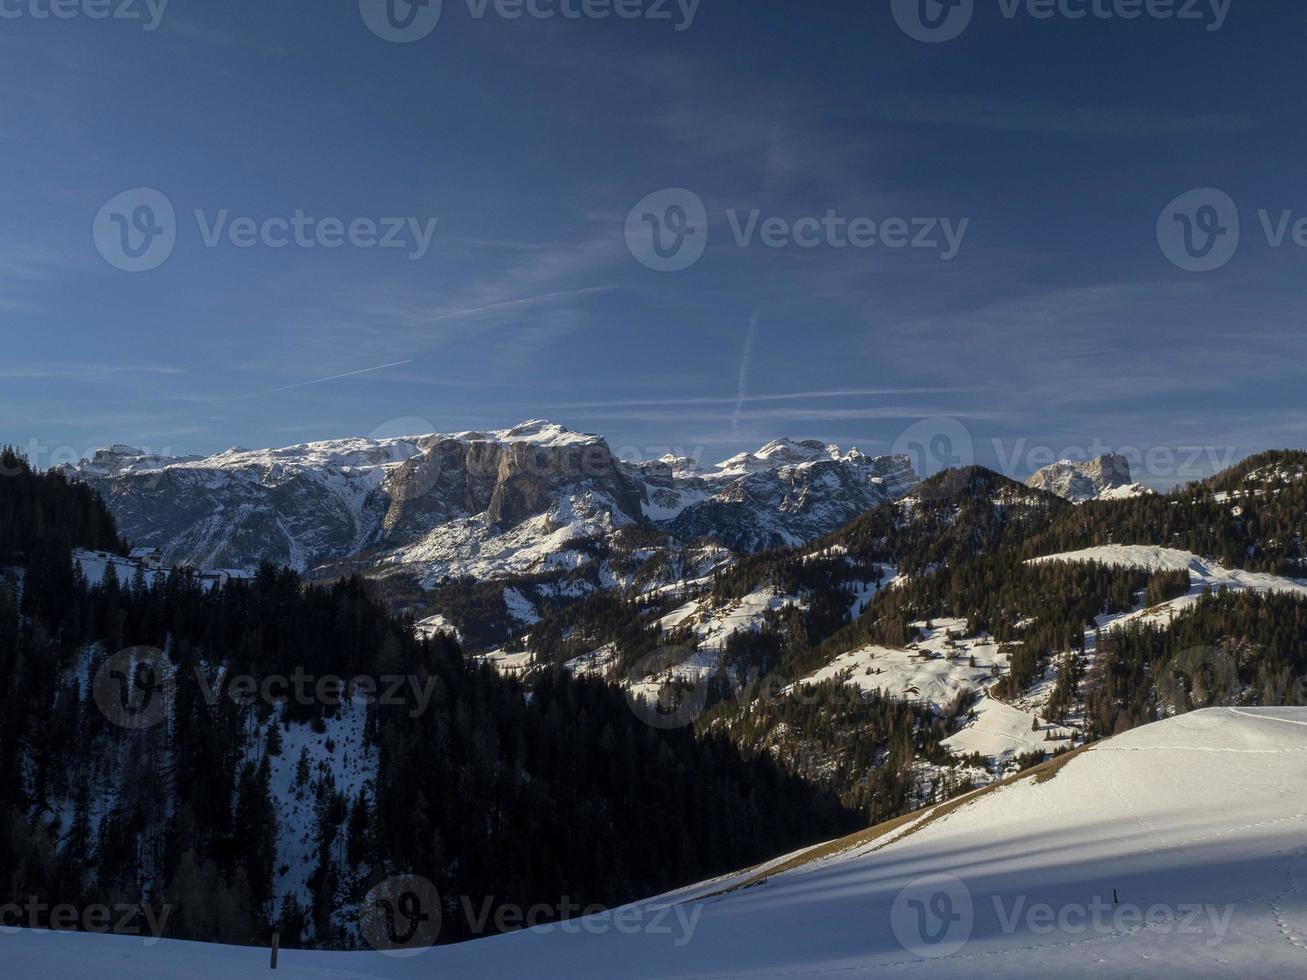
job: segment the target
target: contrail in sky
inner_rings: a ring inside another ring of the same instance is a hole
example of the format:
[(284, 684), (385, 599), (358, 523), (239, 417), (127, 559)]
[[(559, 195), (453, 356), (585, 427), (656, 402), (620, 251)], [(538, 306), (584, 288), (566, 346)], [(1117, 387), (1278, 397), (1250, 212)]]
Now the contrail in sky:
[(381, 370), (413, 363), (415, 359), (407, 359), (400, 361), (394, 362), (362, 369), (326, 377), (300, 382), (239, 397), (235, 400), (241, 400), (281, 392), (356, 376)]
[(751, 318), (747, 334), (739, 372), (737, 401), (732, 421), (732, 432), (738, 431), (747, 398), (748, 381), (752, 355), (756, 339), (758, 323), (758, 315), (756, 310)]

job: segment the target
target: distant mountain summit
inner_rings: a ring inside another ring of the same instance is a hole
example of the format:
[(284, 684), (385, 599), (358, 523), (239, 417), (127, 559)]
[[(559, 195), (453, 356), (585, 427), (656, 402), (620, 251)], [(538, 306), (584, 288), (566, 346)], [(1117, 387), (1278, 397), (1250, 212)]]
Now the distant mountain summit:
[(1133, 482), (1129, 461), (1126, 457), (1115, 454), (1106, 454), (1087, 461), (1075, 461), (1065, 460), (1040, 469), (1027, 480), (1028, 486), (1048, 491), (1076, 503), (1102, 499), (1119, 499), (1151, 493), (1147, 488)]
[(549, 572), (579, 566), (594, 557), (596, 546), (624, 528), (644, 527), (686, 542), (712, 537), (736, 552), (802, 543), (829, 533), (870, 507), (903, 496), (919, 482), (906, 456), (875, 457), (818, 442), (781, 439), (709, 467), (684, 457), (632, 463), (615, 457), (602, 436), (575, 432), (548, 420), (531, 420), (505, 430), (334, 440), (266, 450), (233, 449), (208, 457), (163, 457), (116, 445), (63, 470), (99, 490), (133, 543), (160, 548), (167, 563), (249, 569), (265, 559), (306, 571), (325, 564), (409, 571), (425, 582), (466, 575), (480, 578)]

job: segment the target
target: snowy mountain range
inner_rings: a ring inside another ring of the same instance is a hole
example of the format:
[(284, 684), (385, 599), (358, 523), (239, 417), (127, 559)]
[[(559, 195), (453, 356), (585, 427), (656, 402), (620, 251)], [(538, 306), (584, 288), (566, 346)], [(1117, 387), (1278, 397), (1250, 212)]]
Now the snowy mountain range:
[[(455, 883), (476, 858), (533, 838), (534, 822), (582, 770), (603, 774), (634, 757), (633, 780), (657, 757), (651, 733), (686, 728), (671, 744), (725, 751), (776, 766), (865, 820), (869, 829), (806, 851), (792, 849), (846, 830), (788, 839), (751, 868), (628, 907), (681, 927), (686, 943), (656, 946), (664, 932), (561, 926), (422, 955), (436, 970), (459, 976), (515, 974), (524, 961), (542, 975), (722, 976), (882, 970), (973, 976), (978, 958), (1016, 976), (1075, 971), (1087, 947), (1109, 975), (1149, 956), (1210, 976), (1231, 949), (1245, 975), (1282, 975), (1302, 948), (1297, 802), (1282, 790), (1302, 746), (1302, 704), (1307, 665), (1307, 453), (1269, 452), (1166, 495), (1128, 493), (1127, 473), (1107, 459), (1030, 487), (978, 466), (943, 472), (912, 485), (897, 461), (785, 440), (708, 468), (680, 458), (639, 464), (616, 460), (601, 439), (540, 422), (498, 432), (339, 442), (171, 461), (115, 447), (77, 469), (151, 527), (151, 505), (209, 508), (208, 524), (304, 545), (324, 512), (350, 532), (328, 570), (367, 566), (381, 581), (302, 590), (294, 576), (270, 572), (180, 598), (213, 621), (157, 615), (175, 588), (86, 590), (100, 576), (57, 576), (19, 536), (25, 568), (3, 591), (72, 596), (46, 605), (90, 636), (40, 701), (18, 702), (29, 730), (76, 731), (88, 685), (115, 646), (95, 631), (121, 624), (203, 663), (239, 665), (289, 625), (280, 670), (304, 662), (349, 673), (407, 649), (444, 671), (455, 708), (395, 716), (390, 733), (372, 738), (367, 705), (255, 708), (233, 702), (227, 736), (238, 760), (237, 810), (263, 819), (261, 902), (285, 905), (279, 927), (322, 948), (360, 949), (365, 893), (370, 820), (392, 819), (389, 834), (407, 834), (426, 805), (391, 799), (448, 762), (425, 796), (441, 805), (438, 845), (412, 831), (436, 878)], [(107, 839), (119, 776), (103, 764), (80, 785), (31, 780), (53, 840)], [(526, 774), (459, 786), (493, 813), (498, 793), (537, 788), (524, 818), (487, 842), (461, 838), (472, 822), (442, 790), (461, 772)], [(411, 976), (399, 958), (286, 950), (288, 975)], [(248, 953), (164, 944), (165, 958), (132, 962), (132, 975), (174, 975), (193, 956), (221, 976), (239, 973)], [(83, 498), (81, 548), (123, 546), (90, 493), (51, 477), (47, 493)], [(345, 640), (339, 630), (366, 609), (364, 594), (421, 614)], [(1048, 931), (1025, 908), (1109, 910), (1088, 932)], [(18, 962), (55, 966), (91, 955), (91, 945), (42, 946), (24, 935)], [(566, 833), (610, 787), (553, 812), (572, 867), (585, 860)], [(758, 829), (814, 808), (807, 796), (720, 825)], [(623, 902), (751, 863), (687, 866), (673, 881), (621, 895)], [(649, 816), (649, 804), (601, 811), (587, 841), (599, 847), (612, 820)], [(449, 894), (478, 898), (505, 878), (490, 865)], [(182, 896), (209, 890), (182, 865), (165, 879)], [(386, 569), (420, 570), (430, 588), (414, 597)], [(1177, 929), (1193, 908), (1209, 914), (1202, 942)], [(179, 934), (239, 943), (242, 937), (192, 923)], [(608, 761), (579, 769), (553, 761), (593, 749)], [(160, 726), (158, 736), (185, 740), (209, 725)], [(455, 735), (461, 763), (424, 750)], [(500, 727), (473, 724), (488, 703), (504, 711)], [(37, 643), (50, 629), (9, 630), (11, 642)], [(226, 632), (253, 599), (265, 615)], [(449, 919), (449, 939), (486, 935)], [(817, 946), (783, 937), (796, 921)], [(106, 601), (124, 606), (118, 618), (98, 614)], [(385, 873), (411, 870), (390, 853)], [(848, 506), (854, 518), (820, 534)]]
[(528, 574), (575, 567), (587, 560), (589, 550), (625, 527), (657, 529), (684, 543), (709, 536), (737, 553), (801, 543), (828, 533), (874, 505), (904, 496), (918, 481), (906, 456), (873, 457), (812, 441), (779, 440), (711, 467), (673, 456), (650, 462), (628, 462), (614, 457), (605, 439), (537, 419), (506, 430), (382, 439), (346, 439), (258, 451), (234, 449), (209, 457), (161, 457), (116, 445), (68, 469), (103, 495), (126, 535), (137, 545), (159, 547), (167, 564), (250, 569), (267, 560), (306, 572), (323, 566), (400, 569), (429, 584), (448, 577)]
[(1115, 454), (1107, 454), (1085, 461), (1064, 460), (1040, 469), (1027, 480), (1028, 486), (1049, 491), (1074, 503), (1082, 503), (1093, 500), (1121, 499), (1153, 492), (1132, 480), (1130, 464), (1126, 457)]

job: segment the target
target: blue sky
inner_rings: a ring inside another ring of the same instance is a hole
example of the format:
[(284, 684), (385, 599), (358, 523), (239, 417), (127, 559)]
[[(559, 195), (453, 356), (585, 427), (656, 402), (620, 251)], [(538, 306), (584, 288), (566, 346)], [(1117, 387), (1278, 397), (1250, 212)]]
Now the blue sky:
[[(476, 17), (467, 0), (445, 0), (438, 26), (413, 43), (388, 43), (368, 28), (357, 0), (170, 0), (152, 31), (146, 0), (132, 0), (145, 20), (94, 19), (74, 0), (70, 19), (40, 18), (50, 0), (6, 0), (0, 26), (0, 325), (0, 438), (52, 459), (116, 441), (179, 454), (366, 434), (419, 418), (438, 431), (496, 427), (539, 416), (604, 435), (628, 456), (686, 452), (716, 459), (785, 434), (882, 451), (957, 419), (977, 460), (1014, 470), (1080, 448), (1209, 448), (1208, 461), (1269, 447), (1307, 445), (1302, 379), (1307, 352), (1302, 246), (1269, 244), (1257, 211), (1307, 218), (1300, 66), (1306, 14), (1299, 4), (1232, 0), (1217, 31), (1210, 0), (1194, 5), (1205, 20), (1039, 17), (1015, 0), (975, 0), (972, 21), (956, 39), (924, 44), (902, 31), (889, 2), (702, 0), (690, 20), (671, 2), (669, 20)], [(396, 248), (206, 245), (205, 231), (220, 220), (290, 218), (297, 212), (316, 219), (438, 219), (428, 249)], [(946, 219), (966, 234), (949, 262), (935, 248), (738, 244), (731, 223), (775, 219)], [(1207, 186), (1227, 193), (1239, 211), (1241, 244), (1227, 264), (1207, 273), (1179, 269), (1158, 244), (1158, 218), (1177, 195)], [(176, 210), (174, 251), (151, 272), (125, 273), (102, 257), (91, 229), (106, 202), (136, 187), (161, 192)], [(703, 257), (681, 272), (654, 272), (635, 258), (624, 231), (633, 206), (664, 187), (692, 190), (708, 214)], [(1177, 477), (1160, 461), (1144, 476), (1161, 485)]]

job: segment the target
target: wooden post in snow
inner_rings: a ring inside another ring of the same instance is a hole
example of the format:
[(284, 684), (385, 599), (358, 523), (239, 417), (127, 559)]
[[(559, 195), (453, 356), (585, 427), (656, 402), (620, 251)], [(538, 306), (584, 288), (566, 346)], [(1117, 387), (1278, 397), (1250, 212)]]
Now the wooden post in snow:
[(274, 932), (272, 936), (271, 949), (271, 963), (270, 970), (276, 971), (278, 963), (279, 945), (280, 937), (279, 932)]

